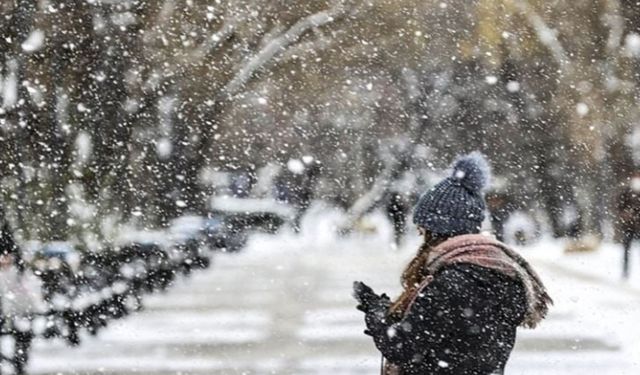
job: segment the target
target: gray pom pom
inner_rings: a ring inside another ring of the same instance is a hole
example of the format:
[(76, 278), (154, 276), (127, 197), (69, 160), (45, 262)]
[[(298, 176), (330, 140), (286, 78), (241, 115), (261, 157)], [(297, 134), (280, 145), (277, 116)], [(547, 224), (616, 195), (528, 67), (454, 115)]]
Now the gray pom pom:
[(453, 169), (452, 178), (458, 181), (464, 187), (471, 191), (479, 194), (489, 185), (490, 175), (490, 167), (488, 162), (484, 155), (477, 151), (475, 151), (467, 155), (458, 158), (453, 165)]

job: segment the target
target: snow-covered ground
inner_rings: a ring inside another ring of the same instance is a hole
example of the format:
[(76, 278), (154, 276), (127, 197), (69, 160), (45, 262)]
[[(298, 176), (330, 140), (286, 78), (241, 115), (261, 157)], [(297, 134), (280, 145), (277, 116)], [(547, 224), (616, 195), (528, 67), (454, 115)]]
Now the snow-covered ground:
[[(243, 253), (216, 255), (212, 267), (177, 285), (166, 294), (149, 297), (146, 310), (107, 329), (99, 337), (87, 339), (80, 348), (69, 348), (61, 343), (37, 342), (29, 370), (34, 374), (376, 374), (380, 358), (368, 337), (362, 334), (363, 322), (350, 295), (352, 280), (363, 280), (379, 291), (393, 295), (399, 291), (398, 274), (418, 246), (418, 237), (411, 234), (400, 250), (390, 247), (391, 231), (380, 215), (373, 215), (371, 225), (377, 232), (340, 239), (333, 234), (338, 215), (311, 210), (301, 234), (284, 233), (277, 236), (254, 236)], [(619, 281), (621, 249), (617, 245), (604, 245), (596, 253), (564, 255), (562, 242), (546, 240), (521, 250), (534, 264), (549, 287), (556, 302), (547, 320), (536, 330), (522, 330), (507, 370), (509, 375), (602, 374), (640, 374), (640, 326), (640, 248), (633, 253), (634, 277), (629, 283)]]

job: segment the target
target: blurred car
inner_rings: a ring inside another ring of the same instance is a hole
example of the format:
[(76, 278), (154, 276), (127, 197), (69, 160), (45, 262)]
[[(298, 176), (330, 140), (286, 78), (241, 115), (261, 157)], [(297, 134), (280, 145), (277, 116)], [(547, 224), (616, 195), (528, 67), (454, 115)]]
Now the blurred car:
[(173, 219), (170, 224), (168, 234), (173, 243), (182, 243), (191, 240), (196, 240), (202, 237), (205, 226), (205, 218), (197, 215), (186, 215)]
[(60, 241), (42, 243), (40, 247), (36, 249), (30, 264), (34, 271), (35, 275), (39, 277), (42, 281), (42, 294), (45, 301), (53, 303), (58, 309), (77, 293), (76, 276), (80, 261), (80, 256), (72, 243)]
[(194, 215), (185, 215), (172, 220), (169, 230), (169, 238), (172, 244), (172, 249), (170, 253), (171, 258), (175, 260), (180, 259), (182, 272), (189, 273), (194, 268), (199, 268), (203, 269), (209, 267), (210, 261), (208, 254), (206, 254), (207, 247), (205, 245), (207, 241), (205, 230), (206, 226), (206, 218)]
[(240, 251), (246, 244), (248, 235), (244, 228), (234, 224), (231, 220), (219, 214), (213, 217), (208, 218), (205, 222), (205, 226), (204, 233), (210, 246), (216, 249), (223, 249), (230, 252)]
[(255, 231), (270, 233), (276, 233), (284, 224), (291, 224), (296, 216), (295, 208), (272, 199), (248, 198), (241, 198), (225, 196), (211, 198), (210, 207), (211, 211), (209, 217), (205, 222), (205, 233), (212, 246), (230, 251), (237, 251), (244, 247), (250, 232)]
[(80, 260), (80, 256), (71, 243), (62, 241), (54, 241), (41, 244), (32, 256), (32, 264), (35, 269), (40, 271), (47, 270), (57, 270), (63, 267), (66, 267), (73, 271), (77, 270)]

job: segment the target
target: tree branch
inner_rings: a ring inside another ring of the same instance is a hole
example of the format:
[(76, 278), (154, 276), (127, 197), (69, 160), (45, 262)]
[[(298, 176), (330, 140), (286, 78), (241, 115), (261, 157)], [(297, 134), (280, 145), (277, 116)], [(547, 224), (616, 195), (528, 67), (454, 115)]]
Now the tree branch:
[(549, 49), (554, 59), (565, 73), (573, 71), (572, 70), (571, 62), (564, 48), (558, 39), (555, 31), (547, 25), (541, 16), (537, 14), (535, 10), (530, 5), (527, 0), (514, 0), (514, 3), (527, 20), (536, 33), (540, 42)]
[(220, 30), (219, 30), (213, 34), (197, 47), (188, 55), (188, 59), (191, 63), (195, 62), (199, 62), (206, 57), (209, 53), (232, 35), (234, 31), (236, 26), (241, 20), (234, 19), (234, 20), (224, 23)]
[(376, 178), (370, 190), (356, 200), (352, 206), (348, 209), (348, 217), (346, 222), (341, 229), (342, 232), (348, 232), (354, 227), (356, 222), (382, 200), (390, 188), (397, 174), (401, 171), (403, 164), (403, 158), (412, 156), (415, 152), (415, 148), (424, 133), (424, 126), (418, 117), (417, 108), (420, 97), (419, 79), (415, 71), (406, 67), (401, 73), (405, 84), (407, 100), (409, 121), (409, 138), (405, 149), (395, 153), (391, 149), (383, 158), (384, 168)]
[(603, 24), (609, 28), (609, 35), (607, 41), (607, 51), (612, 55), (616, 55), (621, 44), (624, 32), (624, 20), (620, 13), (621, 9), (620, 2), (617, 0), (606, 0), (606, 12), (602, 18)]
[(254, 74), (268, 63), (274, 57), (285, 50), (291, 45), (297, 41), (309, 30), (315, 28), (334, 22), (345, 14), (345, 10), (343, 6), (337, 5), (330, 9), (309, 16), (299, 21), (286, 31), (270, 41), (259, 51), (253, 56), (248, 59), (224, 88), (222, 93), (228, 96), (232, 96), (238, 93)]

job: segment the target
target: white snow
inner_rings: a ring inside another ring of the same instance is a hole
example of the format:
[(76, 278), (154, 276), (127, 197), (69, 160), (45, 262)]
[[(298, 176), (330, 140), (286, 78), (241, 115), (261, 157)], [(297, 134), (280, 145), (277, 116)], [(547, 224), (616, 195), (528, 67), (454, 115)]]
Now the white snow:
[(165, 137), (164, 137), (160, 139), (159, 139), (156, 144), (156, 152), (159, 157), (165, 159), (163, 158), (167, 158), (171, 155), (172, 149), (172, 145), (171, 140)]
[[(114, 240), (114, 244), (117, 246), (125, 245), (134, 242), (152, 244), (165, 244), (170, 242), (166, 232), (158, 230), (140, 230), (130, 227), (123, 227), (117, 234)], [(131, 213), (135, 216), (141, 216), (143, 212), (136, 210)]]
[(18, 97), (17, 74), (16, 70), (18, 69), (16, 62), (12, 60), (7, 64), (9, 71), (3, 82), (2, 89), (3, 108), (10, 108), (14, 106), (17, 102)]
[(630, 133), (626, 137), (626, 145), (630, 147), (632, 154), (633, 159), (635, 163), (640, 163), (640, 126), (635, 125), (632, 129)]
[(582, 117), (586, 116), (589, 112), (590, 111), (589, 106), (585, 103), (581, 102), (576, 104), (576, 111), (578, 115)]
[(497, 77), (493, 75), (490, 75), (485, 77), (485, 82), (490, 85), (495, 85), (498, 81), (498, 77)]
[(77, 160), (81, 163), (86, 163), (91, 156), (92, 150), (92, 142), (91, 137), (89, 133), (81, 129), (78, 133), (75, 143), (76, 150), (77, 156)]
[(123, 13), (118, 13), (114, 14), (111, 16), (111, 20), (113, 24), (121, 27), (127, 27), (136, 23), (136, 19), (135, 15), (131, 12), (121, 12)]
[(625, 47), (630, 54), (634, 56), (639, 56), (640, 54), (640, 35), (636, 33), (632, 32), (632, 33), (627, 34), (625, 38)]
[(28, 53), (35, 52), (39, 50), (43, 47), (45, 39), (45, 35), (43, 31), (39, 29), (36, 29), (31, 32), (28, 37), (21, 45), (23, 50)]
[(512, 93), (518, 92), (520, 89), (520, 83), (517, 81), (509, 81), (506, 86), (507, 90), (508, 91)]
[[(355, 309), (350, 289), (353, 280), (364, 280), (376, 290), (394, 296), (399, 292), (399, 273), (418, 248), (419, 237), (409, 234), (401, 249), (391, 251), (391, 226), (379, 211), (366, 217), (368, 232), (339, 237), (334, 231), (347, 214), (317, 201), (303, 219), (300, 235), (284, 230), (278, 236), (257, 235), (250, 238), (248, 248), (238, 254), (214, 257), (214, 266), (188, 280), (182, 280), (166, 295), (150, 296), (146, 310), (114, 325), (79, 348), (69, 349), (60, 344), (37, 341), (30, 369), (33, 374), (101, 371), (109, 373), (130, 374), (134, 373), (157, 374), (184, 372), (199, 374), (255, 373), (338, 374), (374, 374), (380, 363), (380, 357), (370, 339), (362, 333), (364, 326), (362, 314)], [(545, 238), (532, 246), (518, 249), (534, 266), (548, 286), (555, 301), (548, 318), (535, 330), (519, 330), (516, 348), (505, 373), (516, 375), (604, 374), (611, 375), (637, 374), (640, 369), (640, 327), (635, 323), (640, 312), (640, 254), (634, 253), (632, 280), (620, 282), (621, 246), (607, 243), (593, 253), (564, 254), (565, 241)]]
[(304, 164), (301, 160), (297, 159), (290, 159), (287, 163), (287, 169), (293, 173), (298, 174), (304, 173), (303, 172), (305, 168)]

